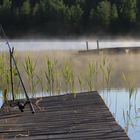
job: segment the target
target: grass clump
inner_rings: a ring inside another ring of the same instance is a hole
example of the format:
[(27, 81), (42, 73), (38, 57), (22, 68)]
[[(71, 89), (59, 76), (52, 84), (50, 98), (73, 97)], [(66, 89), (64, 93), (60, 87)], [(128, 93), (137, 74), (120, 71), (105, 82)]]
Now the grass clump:
[(28, 82), (29, 89), (30, 93), (34, 94), (35, 92), (35, 91), (37, 84), (37, 80), (35, 79), (36, 75), (35, 73), (36, 69), (37, 59), (34, 63), (32, 60), (28, 55), (27, 59), (26, 57), (23, 65), (24, 70), (26, 74), (26, 78)]
[(47, 81), (48, 89), (49, 93), (50, 91), (50, 95), (52, 95), (54, 90), (54, 72), (53, 63), (48, 57), (47, 59), (47, 70), (45, 72), (45, 76)]

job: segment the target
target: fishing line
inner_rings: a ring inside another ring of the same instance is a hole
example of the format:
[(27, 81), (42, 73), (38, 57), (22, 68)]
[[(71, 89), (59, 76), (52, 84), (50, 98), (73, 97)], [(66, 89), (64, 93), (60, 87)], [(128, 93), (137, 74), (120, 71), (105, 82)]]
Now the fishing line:
[(19, 100), (17, 104), (21, 112), (23, 112), (26, 105), (27, 104), (29, 104), (30, 108), (33, 114), (34, 112), (35, 114), (35, 111), (31, 101), (29, 97), (25, 87), (21, 76), (17, 65), (16, 62), (16, 61), (13, 55), (14, 49), (14, 47), (11, 47), (6, 35), (3, 28), (1, 24), (0, 25), (0, 34), (1, 32), (4, 36), (5, 41), (6, 39), (6, 43), (8, 47), (10, 56), (10, 73), (11, 83), (12, 93), (13, 103), (15, 100), (14, 93), (13, 82), (12, 67), (12, 61), (14, 65), (20, 81), (26, 97), (26, 102), (24, 103), (20, 101)]

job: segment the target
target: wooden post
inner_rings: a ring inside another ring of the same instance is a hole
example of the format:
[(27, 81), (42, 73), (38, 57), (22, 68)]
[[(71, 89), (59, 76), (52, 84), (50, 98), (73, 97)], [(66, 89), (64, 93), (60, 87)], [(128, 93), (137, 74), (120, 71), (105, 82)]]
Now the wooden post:
[(98, 50), (100, 49), (99, 46), (99, 41), (97, 39), (97, 53), (99, 54), (100, 51)]
[(97, 48), (99, 51), (99, 41), (97, 39)]
[(88, 41), (86, 41), (86, 45), (87, 51), (89, 50), (88, 43)]
[(13, 47), (12, 50), (10, 48), (10, 72), (11, 84), (12, 96), (14, 102), (15, 100), (14, 94), (14, 90), (13, 77), (13, 71), (12, 60), (14, 49)]

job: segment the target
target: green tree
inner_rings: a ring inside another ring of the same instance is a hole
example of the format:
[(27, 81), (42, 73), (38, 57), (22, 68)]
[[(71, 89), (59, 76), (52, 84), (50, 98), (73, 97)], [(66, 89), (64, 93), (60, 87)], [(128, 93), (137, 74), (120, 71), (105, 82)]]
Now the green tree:
[(3, 3), (3, 4), (2, 8), (6, 10), (10, 10), (11, 8), (11, 1), (9, 0), (4, 0)]
[(39, 11), (39, 3), (36, 3), (34, 7), (33, 8), (32, 15), (35, 16), (36, 16)]
[(97, 5), (96, 9), (94, 9), (92, 8), (90, 12), (90, 19), (97, 23), (98, 24), (102, 25), (106, 27), (110, 24), (111, 10), (111, 5), (109, 1), (105, 0), (101, 2)]
[(84, 12), (81, 8), (79, 4), (75, 5), (76, 6), (72, 5), (71, 7), (66, 7), (65, 12), (65, 19), (66, 23), (75, 28), (78, 28), (76, 27), (80, 26), (80, 21), (81, 23), (82, 16)]
[[(105, 31), (110, 31), (114, 30), (114, 33), (119, 32), (126, 32), (131, 30), (129, 29), (139, 29), (140, 25), (140, 2), (137, 0), (0, 0), (0, 23), (6, 26), (10, 33), (12, 28), (14, 31), (16, 27), (17, 30), (27, 29), (31, 28), (31, 30), (38, 30), (42, 33), (54, 34), (61, 33), (66, 33), (68, 32), (73, 33), (78, 32), (82, 32), (87, 31), (85, 32), (97, 31), (97, 32), (101, 29)], [(15, 24), (17, 25), (15, 28)]]
[(48, 10), (49, 19), (54, 21), (58, 21), (63, 19), (64, 12), (65, 6), (64, 2), (62, 1), (64, 0), (48, 0), (46, 4), (46, 7)]
[(116, 32), (117, 32), (119, 25), (118, 27), (119, 23), (119, 17), (118, 10), (116, 4), (113, 4), (111, 8), (111, 20), (110, 27), (110, 31), (115, 33)]
[(50, 0), (39, 0), (41, 1), (36, 1), (36, 3), (32, 6), (31, 13), (32, 19), (31, 23), (32, 22), (31, 24), (36, 26), (33, 26), (37, 29), (38, 29), (40, 28), (41, 33), (42, 31), (41, 29), (43, 29), (43, 32), (44, 32), (47, 25), (47, 22), (49, 22), (48, 18), (49, 14), (48, 6), (50, 2)]
[(124, 20), (125, 19), (128, 20), (126, 21), (131, 23), (136, 22), (137, 14), (137, 0), (123, 0), (122, 3), (121, 14)]
[(111, 11), (111, 19), (112, 21), (116, 21), (117, 20), (119, 16), (118, 17), (118, 12), (117, 8), (115, 4), (113, 4)]
[(3, 3), (4, 4), (0, 6), (0, 23), (4, 25), (5, 24), (10, 24), (11, 18), (12, 17), (11, 14), (12, 14), (11, 11), (11, 1), (9, 0), (4, 0)]
[(20, 12), (19, 8), (15, 8), (14, 13), (16, 18), (19, 18), (20, 14)]
[(41, 1), (38, 3), (37, 2), (33, 10), (33, 15), (34, 13), (36, 17), (40, 19), (46, 18), (47, 14), (48, 14), (46, 6), (46, 2), (48, 1), (43, 0)]
[(21, 9), (21, 14), (25, 16), (29, 16), (31, 11), (31, 8), (29, 0), (25, 0), (27, 1), (24, 1), (22, 6)]

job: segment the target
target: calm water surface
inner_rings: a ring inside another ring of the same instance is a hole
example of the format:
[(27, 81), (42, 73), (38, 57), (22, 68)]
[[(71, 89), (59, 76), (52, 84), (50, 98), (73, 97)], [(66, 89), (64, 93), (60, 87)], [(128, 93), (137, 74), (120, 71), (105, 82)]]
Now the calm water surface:
[[(30, 50), (34, 51), (43, 50), (49, 50), (47, 49), (54, 50), (85, 50), (86, 48), (86, 39), (85, 41), (75, 40), (57, 40), (42, 40), (44, 41), (36, 40), (31, 40), (27, 41), (21, 40), (10, 40), (10, 45), (16, 49), (17, 50)], [(128, 41), (99, 41), (99, 44), (100, 48), (105, 48), (122, 47), (133, 47), (131, 46), (139, 47), (140, 45), (140, 41), (130, 41), (126, 40)], [(97, 47), (97, 42), (93, 40), (92, 42), (92, 40), (88, 42), (89, 49), (96, 49)], [(0, 50), (2, 50), (7, 49), (6, 44), (4, 41), (0, 41)]]
[(124, 129), (128, 132), (128, 136), (132, 139), (130, 140), (139, 140), (140, 138), (140, 89), (137, 90), (137, 92), (133, 93), (130, 99), (130, 94), (125, 90), (121, 89), (123, 90), (119, 90), (101, 91), (100, 94), (101, 96), (104, 100), (106, 104), (109, 108), (109, 109), (112, 113), (116, 120), (123, 128)]

